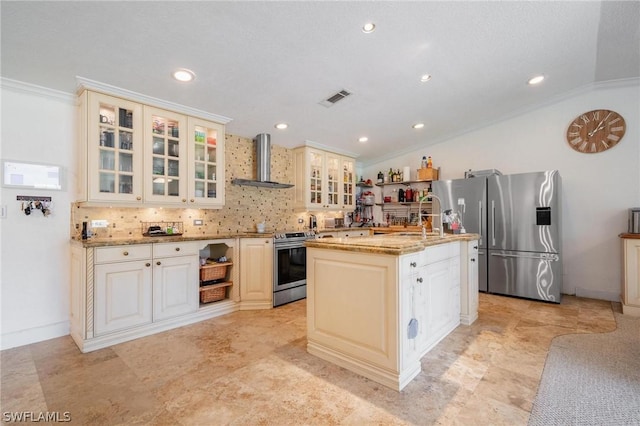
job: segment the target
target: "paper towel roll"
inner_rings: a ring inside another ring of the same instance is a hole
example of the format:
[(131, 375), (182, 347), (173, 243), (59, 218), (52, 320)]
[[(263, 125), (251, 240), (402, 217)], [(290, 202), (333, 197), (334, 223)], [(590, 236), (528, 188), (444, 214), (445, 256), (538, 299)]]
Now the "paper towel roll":
[(403, 181), (410, 181), (411, 179), (411, 171), (410, 166), (404, 166), (403, 171)]

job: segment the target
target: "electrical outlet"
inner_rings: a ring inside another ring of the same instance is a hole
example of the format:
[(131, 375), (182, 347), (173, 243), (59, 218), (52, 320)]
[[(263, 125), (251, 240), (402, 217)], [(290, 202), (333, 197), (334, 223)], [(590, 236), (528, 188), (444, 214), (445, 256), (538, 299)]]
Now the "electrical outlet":
[(203, 220), (201, 219), (194, 219), (193, 221), (193, 225), (196, 226), (202, 226), (203, 224)]
[(458, 205), (460, 206), (464, 206), (465, 204), (465, 199), (463, 198), (458, 198)]
[(108, 227), (108, 221), (106, 220), (92, 220), (91, 223), (91, 227), (94, 228), (104, 228)]

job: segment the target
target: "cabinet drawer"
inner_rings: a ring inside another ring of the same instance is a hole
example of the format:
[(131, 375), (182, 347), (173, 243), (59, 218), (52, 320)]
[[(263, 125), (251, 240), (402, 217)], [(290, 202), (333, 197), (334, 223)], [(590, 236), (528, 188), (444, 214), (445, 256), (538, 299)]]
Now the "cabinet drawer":
[(405, 276), (417, 272), (424, 264), (424, 256), (422, 256), (422, 253), (416, 253), (412, 254), (401, 256), (400, 262), (400, 266), (402, 275)]
[(100, 247), (95, 249), (95, 264), (117, 262), (139, 260), (150, 259), (152, 251), (151, 249), (151, 245), (147, 244), (143, 244), (139, 245), (129, 245), (106, 247)]
[(197, 243), (193, 242), (177, 242), (175, 243), (158, 243), (153, 245), (153, 258), (162, 257), (169, 257), (190, 255), (199, 254)]

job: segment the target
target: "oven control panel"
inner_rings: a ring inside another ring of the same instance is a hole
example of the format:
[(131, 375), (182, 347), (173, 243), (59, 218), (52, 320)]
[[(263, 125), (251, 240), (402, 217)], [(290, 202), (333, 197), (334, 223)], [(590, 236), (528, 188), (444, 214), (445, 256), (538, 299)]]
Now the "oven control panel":
[(304, 240), (306, 239), (315, 238), (315, 231), (300, 231), (298, 232), (286, 232), (274, 233), (274, 240)]

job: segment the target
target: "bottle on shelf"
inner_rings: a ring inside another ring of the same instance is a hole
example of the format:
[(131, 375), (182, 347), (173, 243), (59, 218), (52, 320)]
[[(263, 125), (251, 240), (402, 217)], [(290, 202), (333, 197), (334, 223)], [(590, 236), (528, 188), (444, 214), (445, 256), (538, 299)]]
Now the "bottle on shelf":
[(384, 175), (382, 171), (379, 171), (378, 175), (377, 176), (377, 183), (384, 183)]
[(421, 168), (427, 168), (428, 160), (427, 162), (427, 158), (428, 157), (424, 156), (422, 158), (421, 164)]
[(427, 160), (427, 168), (432, 168), (433, 164), (432, 163), (432, 159), (430, 155)]

